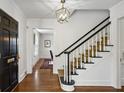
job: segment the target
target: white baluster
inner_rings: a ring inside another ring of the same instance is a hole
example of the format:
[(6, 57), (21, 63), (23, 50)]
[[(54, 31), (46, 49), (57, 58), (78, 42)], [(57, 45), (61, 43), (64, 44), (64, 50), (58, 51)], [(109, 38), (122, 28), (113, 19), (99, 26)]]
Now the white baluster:
[(97, 39), (98, 41), (97, 35), (95, 35), (95, 39), (96, 51), (96, 55), (98, 55), (97, 48)]
[(71, 61), (72, 57), (72, 52), (69, 57), (69, 81), (70, 83), (72, 79), (71, 70), (71, 65), (72, 59)]
[(90, 50), (89, 52), (90, 46), (89, 48), (90, 44), (89, 40), (88, 39), (87, 44), (88, 56), (88, 62), (90, 62), (90, 56), (89, 54)]
[(86, 45), (85, 43), (83, 48), (84, 54), (84, 62), (86, 62)]
[[(86, 45), (87, 43), (86, 47), (87, 45), (86, 50), (89, 52), (88, 48), (89, 48), (89, 44), (87, 40)], [(85, 56), (88, 56), (88, 60), (87, 60), (89, 63), (89, 54), (88, 52), (88, 55)]]
[(101, 44), (100, 39), (101, 41), (100, 37), (100, 33), (98, 33), (97, 36), (97, 40), (99, 43), (98, 47), (99, 45), (99, 52), (101, 49)]
[(68, 81), (67, 76), (67, 55), (65, 53), (65, 58), (64, 71), (64, 81), (67, 82)]
[(78, 69), (78, 53), (79, 55), (78, 50), (75, 51), (77, 51), (76, 54), (76, 63)]
[(78, 59), (79, 63), (79, 67), (81, 68), (81, 58), (82, 60), (81, 56), (82, 52), (81, 54), (81, 47), (80, 45), (78, 52), (79, 50), (79, 56), (78, 54), (79, 61)]
[[(94, 35), (93, 39), (94, 37), (93, 42), (94, 40), (93, 46), (95, 46), (96, 44), (96, 37)], [(93, 53), (94, 51), (96, 55), (96, 51), (93, 50)], [(93, 48), (94, 48), (95, 47), (93, 47)], [(94, 56), (95, 56), (95, 55), (94, 54)]]
[(99, 39), (98, 38), (99, 42), (99, 51), (101, 51), (101, 35), (102, 34), (98, 33)]
[(107, 28), (106, 32), (108, 33), (108, 45), (111, 45), (111, 37), (110, 28), (110, 24)]
[(83, 67), (82, 56), (83, 50), (83, 46), (81, 46), (80, 49), (80, 62), (81, 60), (80, 65), (81, 63), (80, 67), (82, 68)]
[(93, 47), (94, 45), (94, 39), (92, 37), (91, 41), (92, 39), (92, 58), (94, 55)]
[[(85, 57), (85, 53), (84, 50), (85, 50), (84, 47), (86, 45), (83, 45), (82, 48), (82, 55), (83, 53), (84, 55), (84, 62), (81, 60), (81, 68), (84, 68)], [(81, 58), (82, 58), (82, 56), (81, 54)]]
[[(108, 32), (107, 34), (106, 31), (106, 27), (103, 32), (104, 42), (104, 50), (106, 50), (105, 45), (105, 41), (106, 33), (107, 35), (108, 38)], [(108, 42), (108, 41), (107, 40), (107, 42)]]
[(107, 36), (108, 40), (107, 41), (109, 46), (111, 40), (110, 39), (110, 26), (109, 26), (105, 28), (105, 35)]
[[(101, 40), (102, 41), (103, 35), (103, 31), (101, 31)], [(101, 43), (101, 51), (103, 46), (102, 42)]]
[(74, 53), (76, 52), (71, 53), (74, 55), (72, 55), (73, 57), (73, 61), (72, 59), (73, 63), (73, 74), (75, 74), (75, 60), (74, 56), (75, 58)]
[(92, 44), (92, 39), (90, 39), (89, 42), (89, 58), (91, 63), (92, 61), (92, 59), (90, 55), (90, 52), (93, 52), (91, 50), (92, 46), (91, 48)]

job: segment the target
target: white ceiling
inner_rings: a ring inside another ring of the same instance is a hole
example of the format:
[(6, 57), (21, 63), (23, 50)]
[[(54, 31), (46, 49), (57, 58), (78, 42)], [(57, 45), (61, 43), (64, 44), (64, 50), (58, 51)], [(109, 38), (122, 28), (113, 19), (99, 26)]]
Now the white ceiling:
[[(22, 10), (28, 18), (51, 18), (55, 17), (55, 10), (57, 10), (60, 6), (60, 0), (15, 0), (15, 1), (17, 4)], [(121, 1), (122, 0), (66, 0), (65, 6), (73, 13), (73, 11), (80, 9), (80, 10), (83, 9), (108, 9), (114, 5)]]

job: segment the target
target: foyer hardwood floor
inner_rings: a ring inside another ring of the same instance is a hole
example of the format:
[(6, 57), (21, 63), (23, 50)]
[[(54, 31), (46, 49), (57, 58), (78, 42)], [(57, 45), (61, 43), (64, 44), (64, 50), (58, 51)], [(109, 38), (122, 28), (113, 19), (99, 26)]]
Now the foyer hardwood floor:
[[(52, 74), (52, 69), (40, 69), (41, 65), (43, 64), (44, 60), (40, 60), (35, 66), (33, 70), (33, 74), (29, 75), (27, 75), (25, 79), (15, 88), (14, 92), (63, 92), (60, 87), (59, 83), (58, 76), (54, 74)], [(76, 87), (75, 92), (115, 92), (124, 91), (124, 86), (121, 90), (117, 90), (111, 87), (95, 87), (91, 86), (85, 87), (81, 86), (83, 87)]]

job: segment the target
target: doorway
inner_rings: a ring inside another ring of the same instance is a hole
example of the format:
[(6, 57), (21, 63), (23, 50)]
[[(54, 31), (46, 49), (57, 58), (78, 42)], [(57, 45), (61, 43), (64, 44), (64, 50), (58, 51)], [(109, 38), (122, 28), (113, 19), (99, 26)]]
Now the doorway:
[(53, 52), (54, 48), (53, 50), (54, 46), (53, 48), (54, 44), (54, 34), (52, 29), (48, 28), (36, 28), (38, 29), (34, 29), (38, 32), (39, 32), (39, 50), (38, 48), (39, 54), (38, 52), (39, 56), (39, 60), (41, 63), (42, 64), (40, 68), (43, 69), (53, 69)]
[(123, 17), (119, 19), (119, 34), (120, 32), (119, 37), (120, 41), (119, 39), (120, 43), (120, 50), (119, 48), (120, 56), (120, 79), (121, 83), (120, 81), (122, 87), (123, 85), (124, 87), (124, 17)]

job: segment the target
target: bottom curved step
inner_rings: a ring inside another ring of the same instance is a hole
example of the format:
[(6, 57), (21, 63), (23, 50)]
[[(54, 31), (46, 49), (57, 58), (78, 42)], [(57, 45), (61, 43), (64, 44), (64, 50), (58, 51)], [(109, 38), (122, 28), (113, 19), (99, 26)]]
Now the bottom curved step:
[(64, 70), (62, 69), (60, 70), (59, 68), (58, 72), (59, 80), (61, 88), (63, 91), (69, 91), (67, 92), (71, 91), (70, 92), (75, 90), (74, 85), (75, 84), (74, 80), (71, 80), (71, 82), (69, 84), (64, 82)]

